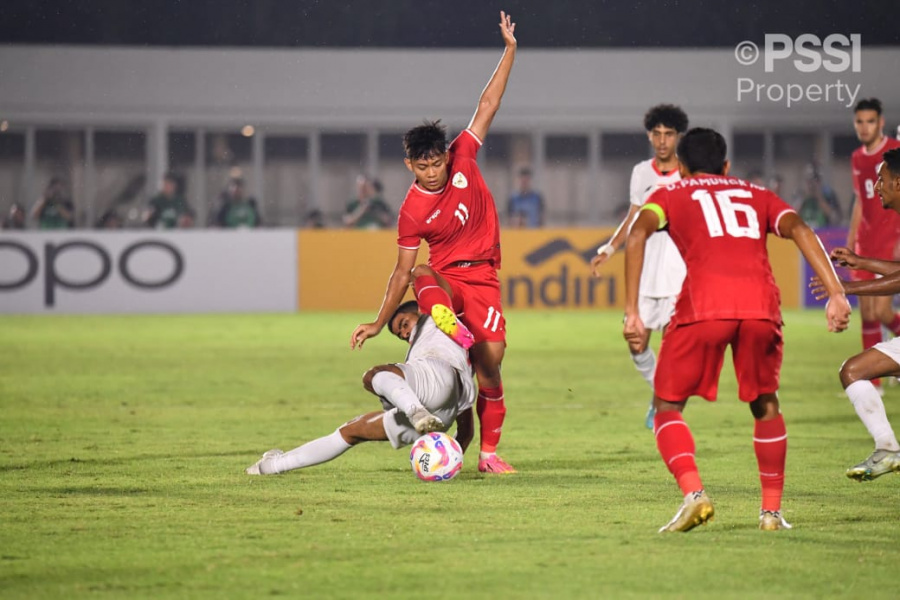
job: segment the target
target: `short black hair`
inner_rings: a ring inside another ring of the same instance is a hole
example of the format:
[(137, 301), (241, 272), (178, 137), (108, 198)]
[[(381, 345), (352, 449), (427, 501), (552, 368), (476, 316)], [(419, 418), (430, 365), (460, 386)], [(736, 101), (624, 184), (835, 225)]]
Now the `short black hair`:
[(894, 177), (900, 176), (900, 148), (894, 148), (883, 153), (882, 158), (888, 169)]
[(400, 313), (411, 313), (418, 314), (419, 311), (418, 306), (418, 302), (415, 300), (409, 300), (409, 301), (402, 303), (393, 313), (388, 321), (388, 328), (393, 335), (397, 335), (392, 326), (394, 320)]
[(693, 128), (684, 135), (678, 144), (677, 153), (679, 159), (691, 173), (723, 174), (727, 153), (727, 144), (722, 135), (712, 129), (704, 128)]
[(859, 101), (856, 105), (854, 109), (854, 113), (864, 110), (874, 110), (880, 117), (882, 114), (882, 104), (880, 100), (876, 98), (867, 98)]
[(427, 121), (422, 125), (412, 128), (403, 135), (403, 146), (407, 158), (411, 160), (426, 159), (446, 152), (448, 145), (446, 127), (441, 124), (440, 120)]
[(644, 126), (646, 131), (651, 131), (659, 125), (674, 129), (679, 133), (683, 133), (687, 130), (689, 121), (687, 116), (681, 108), (675, 105), (669, 104), (660, 104), (649, 109), (644, 118)]

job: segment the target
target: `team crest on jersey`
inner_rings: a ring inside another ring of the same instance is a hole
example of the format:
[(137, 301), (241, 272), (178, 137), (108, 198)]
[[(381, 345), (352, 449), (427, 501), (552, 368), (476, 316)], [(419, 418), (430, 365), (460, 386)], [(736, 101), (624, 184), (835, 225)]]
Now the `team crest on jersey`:
[(452, 183), (453, 186), (460, 189), (464, 189), (468, 186), (468, 182), (466, 178), (462, 172), (458, 172), (453, 176)]

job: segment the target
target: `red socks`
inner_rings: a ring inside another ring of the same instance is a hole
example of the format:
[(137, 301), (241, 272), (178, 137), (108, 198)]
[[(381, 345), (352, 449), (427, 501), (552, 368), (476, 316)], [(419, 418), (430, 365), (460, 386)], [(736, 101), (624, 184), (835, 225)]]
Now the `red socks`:
[(416, 298), (421, 312), (425, 314), (431, 314), (432, 307), (436, 304), (442, 304), (452, 309), (452, 301), (449, 295), (444, 289), (440, 287), (435, 277), (426, 275), (415, 277), (414, 284), (414, 289)]
[[(658, 448), (661, 456), (684, 494), (703, 489), (702, 484), (694, 458), (695, 448), (691, 431), (680, 413), (676, 411), (656, 412), (654, 420), (654, 429)], [(785, 478), (785, 463), (787, 448), (787, 434), (782, 414), (775, 419), (764, 421), (755, 420), (753, 441), (758, 464), (762, 491), (762, 509), (772, 511), (780, 510)]]
[[(881, 323), (878, 321), (862, 321), (862, 344), (864, 350), (869, 348), (882, 341), (882, 336)], [(876, 387), (880, 386), (880, 379), (873, 379), (872, 382)]]
[(780, 510), (784, 484), (785, 463), (787, 448), (787, 435), (783, 417), (780, 413), (777, 418), (766, 421), (755, 421), (753, 442), (758, 464), (762, 491), (762, 509), (772, 511)]
[(501, 436), (501, 432), (506, 413), (502, 384), (495, 388), (479, 388), (476, 409), (480, 423), (481, 452), (495, 452)]
[(657, 412), (654, 418), (654, 431), (659, 452), (667, 467), (674, 476), (684, 495), (703, 489), (703, 487), (695, 461), (695, 444), (690, 430), (681, 413), (673, 410)]
[(882, 341), (882, 336), (881, 323), (878, 321), (862, 321), (862, 344), (864, 349), (867, 349)]
[(900, 314), (895, 313), (893, 320), (886, 327), (892, 332), (894, 336), (900, 336)]

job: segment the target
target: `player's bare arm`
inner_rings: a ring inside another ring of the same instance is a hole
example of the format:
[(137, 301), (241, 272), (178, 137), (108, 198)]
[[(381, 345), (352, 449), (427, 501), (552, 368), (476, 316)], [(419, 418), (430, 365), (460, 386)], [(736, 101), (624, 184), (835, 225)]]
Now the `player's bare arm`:
[(639, 288), (643, 264), (646, 241), (659, 227), (659, 216), (653, 210), (642, 210), (639, 214), (627, 236), (625, 262), (625, 285), (626, 289), (625, 310), (625, 320), (623, 332), (623, 336), (634, 351), (641, 352), (647, 338), (646, 329), (641, 319), (638, 308)]
[[(880, 278), (872, 280), (858, 281), (841, 281), (846, 295), (869, 296), (888, 296), (900, 293), (900, 271), (897, 271)], [(809, 288), (814, 296), (818, 301), (829, 296), (824, 285), (816, 275), (810, 278)]]
[(517, 42), (514, 36), (515, 24), (505, 12), (500, 11), (500, 31), (506, 46), (500, 61), (491, 78), (482, 92), (475, 112), (468, 127), (479, 139), (484, 140), (503, 97), (515, 57)]
[(882, 275), (886, 275), (900, 270), (900, 262), (894, 261), (890, 261), (867, 257), (863, 257), (856, 254), (848, 248), (844, 247), (839, 247), (831, 251), (831, 260), (840, 267), (844, 267), (856, 270), (863, 270)]
[(779, 224), (779, 232), (783, 237), (793, 240), (822, 283), (829, 299), (826, 305), (826, 314), (828, 330), (832, 332), (840, 332), (846, 330), (849, 325), (851, 308), (829, 257), (825, 251), (819, 238), (807, 224), (795, 213), (788, 213), (781, 217)]
[(619, 225), (608, 242), (599, 248), (596, 256), (591, 259), (591, 269), (593, 277), (600, 277), (600, 266), (609, 260), (612, 256), (621, 246), (624, 241), (628, 231), (628, 226), (633, 220), (640, 209), (637, 205), (631, 204), (628, 214)]
[(408, 288), (411, 278), (411, 271), (415, 267), (418, 249), (399, 248), (397, 261), (388, 283), (384, 298), (376, 319), (373, 323), (361, 324), (356, 327), (351, 336), (351, 349), (362, 348), (365, 340), (378, 335), (400, 303)]

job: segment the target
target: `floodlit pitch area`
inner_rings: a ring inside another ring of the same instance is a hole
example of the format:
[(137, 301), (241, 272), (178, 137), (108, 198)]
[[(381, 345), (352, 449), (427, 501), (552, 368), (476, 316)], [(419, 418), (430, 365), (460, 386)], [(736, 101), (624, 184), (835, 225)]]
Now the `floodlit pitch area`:
[[(864, 485), (847, 480), (843, 471), (870, 454), (871, 440), (841, 391), (836, 373), (843, 359), (859, 351), (858, 314), (848, 334), (826, 334), (822, 312), (786, 312), (786, 355), (780, 395), (790, 437), (784, 511), (794, 531), (758, 532), (759, 489), (749, 410), (736, 400), (734, 379), (727, 362), (718, 404), (692, 399), (686, 413), (697, 440), (698, 465), (717, 512), (713, 523), (686, 534), (656, 534), (680, 505), (680, 494), (642, 423), (650, 391), (634, 370), (621, 337), (621, 314), (619, 312), (511, 312), (504, 374), (509, 412), (500, 451), (521, 473), (509, 477), (477, 474), (473, 448), (459, 477), (445, 484), (422, 483), (410, 471), (407, 451), (393, 451), (386, 443), (361, 445), (331, 463), (280, 476), (250, 477), (242, 471), (272, 446), (287, 450), (379, 405), (359, 384), (365, 368), (403, 359), (405, 346), (385, 333), (354, 353), (348, 349), (352, 327), (372, 315), (307, 313), (273, 316), (65, 317), (0, 317), (0, 588), (3, 598), (114, 597), (145, 598), (186, 597), (487, 598), (568, 597), (815, 598), (893, 598), (900, 554), (899, 477), (888, 475)], [(886, 407), (899, 426), (900, 388), (887, 387)]]

